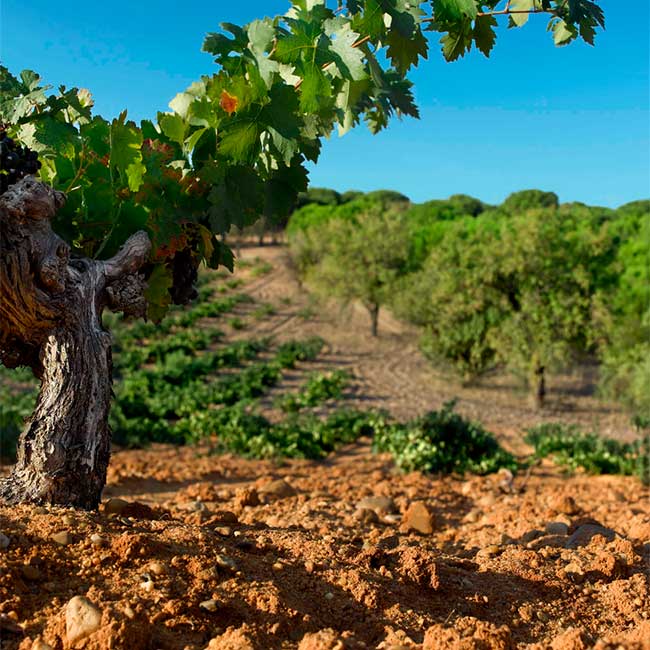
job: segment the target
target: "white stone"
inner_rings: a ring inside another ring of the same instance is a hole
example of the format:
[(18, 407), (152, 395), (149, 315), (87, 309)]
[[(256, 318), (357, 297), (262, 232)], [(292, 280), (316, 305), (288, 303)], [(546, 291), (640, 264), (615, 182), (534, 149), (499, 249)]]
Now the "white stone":
[(66, 637), (69, 644), (73, 645), (78, 641), (87, 637), (100, 628), (102, 615), (100, 610), (86, 598), (82, 596), (74, 596), (68, 603), (66, 607)]

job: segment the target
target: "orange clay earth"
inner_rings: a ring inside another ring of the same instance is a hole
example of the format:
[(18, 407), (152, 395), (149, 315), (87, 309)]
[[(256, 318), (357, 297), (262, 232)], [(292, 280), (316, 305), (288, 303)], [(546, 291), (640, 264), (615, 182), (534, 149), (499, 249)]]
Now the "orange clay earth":
[[(397, 473), (388, 456), (372, 455), (369, 440), (361, 440), (319, 463), (308, 461), (254, 461), (210, 454), (210, 448), (154, 446), (145, 451), (117, 451), (112, 458), (102, 509), (95, 513), (34, 506), (0, 507), (0, 649), (5, 650), (158, 650), (347, 649), (420, 650), (579, 650), (650, 649), (650, 502), (648, 492), (635, 478), (568, 476), (545, 462), (528, 476), (440, 477)], [(331, 367), (351, 367), (357, 380), (358, 401), (389, 408), (399, 417), (413, 416), (458, 395), (458, 411), (479, 418), (515, 453), (525, 451), (520, 432), (540, 416), (528, 410), (523, 396), (508, 391), (497, 377), (492, 386), (465, 389), (435, 377), (419, 359), (412, 334), (388, 318), (378, 342), (365, 337), (364, 313), (318, 315), (311, 323), (294, 316), (307, 300), (291, 282), (281, 249), (266, 249), (275, 270), (245, 288), (262, 299), (291, 294), (292, 303), (279, 309), (270, 327), (288, 338), (315, 331), (329, 341)], [(570, 398), (550, 395), (555, 418), (585, 422), (596, 413), (607, 430), (626, 436), (624, 416), (575, 390)], [(336, 326), (339, 318), (359, 319), (358, 326)]]

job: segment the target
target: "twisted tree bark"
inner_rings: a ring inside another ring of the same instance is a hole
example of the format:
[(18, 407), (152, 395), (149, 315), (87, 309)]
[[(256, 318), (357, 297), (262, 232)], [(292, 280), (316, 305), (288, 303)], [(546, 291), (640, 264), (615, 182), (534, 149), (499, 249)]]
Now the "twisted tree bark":
[(0, 362), (8, 367), (29, 366), (42, 383), (35, 409), (19, 439), (17, 462), (9, 477), (0, 481), (0, 498), (9, 503), (29, 502), (57, 504), (92, 509), (99, 505), (110, 454), (110, 433), (108, 422), (112, 383), (111, 336), (102, 326), (102, 313), (105, 308), (137, 316), (146, 315), (145, 281), (138, 271), (148, 259), (151, 245), (147, 234), (141, 231), (131, 237), (113, 259), (102, 261), (71, 257), (70, 247), (51, 229), (51, 219), (66, 200), (63, 194), (29, 176), (10, 187), (0, 198)]

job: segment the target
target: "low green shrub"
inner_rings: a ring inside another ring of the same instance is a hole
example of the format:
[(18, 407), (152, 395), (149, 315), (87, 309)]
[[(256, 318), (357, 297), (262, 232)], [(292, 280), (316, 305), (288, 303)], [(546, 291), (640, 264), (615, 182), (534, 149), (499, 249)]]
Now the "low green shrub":
[(440, 411), (432, 411), (423, 416), (403, 425), (399, 424), (383, 428), (374, 439), (374, 449), (379, 452), (389, 452), (400, 469), (407, 472), (416, 470), (435, 473), (459, 473), (470, 472), (480, 474), (487, 474), (502, 468), (517, 469), (516, 459), (501, 447), (492, 434), (488, 432), (477, 423), (467, 420), (454, 411), (455, 402), (451, 401), (445, 404)]
[(636, 475), (645, 483), (650, 482), (650, 432), (640, 436), (634, 443), (627, 443), (599, 436), (593, 433), (585, 433), (576, 426), (559, 423), (545, 423), (527, 430), (525, 438), (526, 442), (534, 447), (534, 453), (537, 458), (551, 457), (555, 463), (564, 466), (573, 471), (581, 468), (591, 474), (611, 474)]
[(297, 412), (304, 408), (313, 407), (333, 399), (340, 399), (350, 380), (350, 374), (344, 371), (338, 370), (328, 373), (316, 373), (311, 375), (305, 384), (299, 391), (283, 395), (278, 402), (279, 408), (288, 413)]

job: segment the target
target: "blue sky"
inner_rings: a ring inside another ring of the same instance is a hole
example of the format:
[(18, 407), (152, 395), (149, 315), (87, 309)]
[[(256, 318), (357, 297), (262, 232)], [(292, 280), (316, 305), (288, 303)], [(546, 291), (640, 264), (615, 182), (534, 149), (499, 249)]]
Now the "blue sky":
[[(523, 30), (501, 30), (495, 51), (489, 61), (476, 51), (458, 63), (445, 64), (434, 41), (429, 59), (412, 76), (422, 114), (421, 120), (395, 121), (386, 132), (372, 137), (364, 127), (325, 143), (323, 155), (311, 174), (312, 185), (340, 189), (398, 189), (417, 202), (463, 192), (496, 204), (514, 190), (536, 187), (557, 192), (562, 200), (612, 206), (650, 196), (649, 36), (650, 2), (602, 0), (608, 29), (598, 36), (595, 49), (581, 43), (555, 49), (542, 16), (533, 16)], [(250, 0), (238, 3), (191, 0), (182, 3), (166, 0), (95, 2), (53, 4), (44, 0), (0, 0), (0, 60), (14, 72), (31, 67), (53, 85), (89, 87), (95, 98), (97, 112), (111, 118), (127, 107), (131, 119), (152, 117), (193, 80), (216, 69), (210, 57), (200, 51), (203, 36), (224, 21), (242, 23), (261, 16), (283, 13), (289, 5), (285, 0)]]

